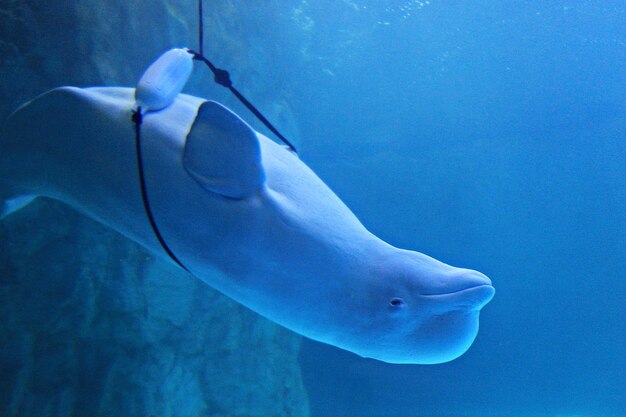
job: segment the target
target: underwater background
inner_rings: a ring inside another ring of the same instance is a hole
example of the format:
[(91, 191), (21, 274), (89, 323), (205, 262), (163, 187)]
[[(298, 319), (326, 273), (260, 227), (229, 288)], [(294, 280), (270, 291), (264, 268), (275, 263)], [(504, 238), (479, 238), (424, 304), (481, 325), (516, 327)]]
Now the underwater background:
[[(262, 318), (60, 203), (42, 199), (0, 222), (0, 416), (242, 416), (605, 417), (626, 417), (626, 4), (622, 1), (492, 1), (320, 0), (206, 1), (205, 54), (218, 66), (229, 69), (235, 84), (299, 149), (301, 158), (338, 194), (372, 232), (396, 246), (417, 250), (453, 265), (478, 269), (491, 277), (498, 293), (481, 315), (481, 328), (476, 342), (464, 356), (447, 364), (426, 366), (388, 365), (307, 340)], [(147, 65), (169, 47), (197, 47), (195, 0), (64, 1), (4, 0), (0, 2), (0, 115), (2, 119), (23, 102), (57, 85), (134, 85)], [(186, 93), (218, 100), (234, 109), (260, 131), (266, 130), (222, 88), (213, 84), (207, 70), (197, 65)]]

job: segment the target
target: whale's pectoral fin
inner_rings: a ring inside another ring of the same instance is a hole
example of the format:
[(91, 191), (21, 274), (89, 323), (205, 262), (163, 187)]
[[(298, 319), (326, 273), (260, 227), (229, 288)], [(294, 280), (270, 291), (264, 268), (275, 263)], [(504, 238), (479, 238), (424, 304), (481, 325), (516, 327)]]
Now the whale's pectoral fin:
[(232, 198), (241, 199), (251, 196), (263, 187), (265, 180), (265, 172), (262, 164), (259, 140), (254, 130), (234, 113), (216, 102), (209, 101), (202, 104), (199, 109), (195, 120), (187, 137), (184, 152), (184, 166), (188, 173), (206, 190)]
[(6, 200), (2, 201), (0, 199), (0, 219), (1, 219), (24, 207), (33, 201), (37, 196), (32, 196), (21, 196)]

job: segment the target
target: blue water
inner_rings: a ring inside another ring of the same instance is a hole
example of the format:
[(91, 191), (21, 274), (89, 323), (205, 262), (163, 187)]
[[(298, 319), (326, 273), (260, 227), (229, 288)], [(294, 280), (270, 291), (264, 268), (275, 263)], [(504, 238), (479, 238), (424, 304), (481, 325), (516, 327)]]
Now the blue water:
[(476, 343), (465, 356), (449, 364), (433, 366), (393, 366), (363, 359), (308, 341), (301, 356), (313, 416), (569, 416), (589, 417), (626, 416), (626, 3), (615, 1), (433, 1), (420, 7), (418, 2), (310, 1), (306, 12), (314, 23), (309, 46), (309, 65), (292, 76), (299, 87), (291, 99), (300, 128), (302, 157), (339, 194), (371, 230), (394, 245), (418, 250), (453, 264), (479, 269), (492, 277), (498, 293), (481, 315), (481, 329)]
[[(207, 56), (230, 70), (236, 83), (298, 147), (301, 156), (374, 233), (393, 245), (422, 252), (453, 265), (481, 270), (492, 279), (498, 293), (481, 313), (481, 328), (476, 342), (464, 356), (447, 364), (427, 366), (387, 365), (305, 339), (299, 359), (313, 417), (626, 417), (626, 4), (622, 1), (504, 1), (310, 0), (267, 2), (265, 14), (248, 0), (225, 2), (205, 2), (210, 18), (205, 31)], [(119, 25), (129, 43), (118, 47), (99, 38), (88, 49), (102, 56), (103, 68), (82, 68), (80, 59), (68, 59), (76, 47), (72, 42), (91, 27), (59, 29), (58, 19), (66, 10), (47, 5), (59, 15), (47, 20), (33, 11), (47, 35), (36, 38), (58, 47), (47, 57), (25, 57), (34, 70), (16, 77), (37, 91), (6, 93), (16, 105), (48, 88), (63, 84), (85, 85), (108, 84), (109, 77), (122, 85), (133, 85), (150, 58), (172, 46), (195, 45), (195, 1), (171, 0), (168, 10), (156, 6), (131, 25)], [(256, 391), (237, 390), (227, 384), (221, 391), (202, 380), (197, 387), (182, 378), (167, 379), (174, 404), (185, 403), (192, 411), (174, 406), (171, 415), (193, 415), (195, 392), (232, 392), (234, 404), (251, 399)], [(260, 130), (264, 130), (224, 89), (208, 85), (209, 77), (197, 67), (187, 92), (226, 102)], [(93, 385), (80, 383), (79, 398), (95, 410), (98, 396), (110, 389), (96, 374)], [(238, 369), (225, 360), (224, 371), (240, 384), (259, 379), (254, 367)], [(158, 39), (139, 24), (178, 19), (180, 24)], [(164, 316), (170, 315), (165, 302), (173, 291), (166, 285), (150, 308)], [(77, 382), (59, 371), (59, 380), (41, 382), (55, 399), (58, 386)], [(25, 286), (28, 297), (55, 300), (37, 282)], [(9, 390), (20, 391), (13, 374), (0, 380), (7, 388), (0, 399), (6, 406)], [(72, 358), (63, 337), (41, 344), (44, 354), (51, 345)], [(40, 77), (68, 60), (75, 66), (61, 70), (62, 79)], [(107, 7), (88, 15), (107, 31)], [(251, 350), (247, 339), (236, 343), (227, 338), (229, 349)], [(15, 375), (13, 350), (21, 350), (6, 340), (10, 369)], [(111, 274), (121, 281), (119, 259), (111, 259)], [(133, 311), (126, 318), (133, 328), (145, 318)], [(87, 362), (106, 371), (112, 363), (97, 358)], [(46, 353), (39, 367), (57, 374)], [(119, 2), (128, 15), (141, 12), (137, 6)], [(145, 383), (157, 389), (165, 376), (154, 372), (154, 382)], [(12, 51), (14, 44), (0, 40), (0, 52)], [(118, 294), (119, 281), (110, 281), (111, 294)], [(142, 350), (136, 353), (139, 365), (148, 355)], [(31, 313), (37, 318), (51, 315), (43, 310)], [(136, 46), (137, 55), (118, 52)], [(3, 38), (12, 32), (8, 26), (0, 29)], [(68, 271), (69, 283), (80, 273)], [(134, 396), (128, 403), (142, 410)], [(115, 54), (125, 57), (123, 64), (115, 61)], [(85, 352), (97, 351), (100, 340)], [(106, 250), (90, 240), (87, 246)], [(118, 365), (126, 371), (143, 368)], [(56, 318), (57, 304), (48, 306)], [(182, 364), (197, 370), (195, 361)], [(122, 402), (128, 388), (118, 391)], [(129, 331), (128, 339), (143, 337)], [(126, 271), (128, 281), (138, 278)], [(119, 357), (113, 349), (106, 357)], [(208, 327), (228, 326), (209, 322)]]

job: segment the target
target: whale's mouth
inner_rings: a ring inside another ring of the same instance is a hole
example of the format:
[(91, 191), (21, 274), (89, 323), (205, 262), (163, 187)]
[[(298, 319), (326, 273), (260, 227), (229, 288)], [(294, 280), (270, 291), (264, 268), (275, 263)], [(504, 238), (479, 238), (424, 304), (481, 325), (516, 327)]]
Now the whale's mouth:
[(423, 296), (436, 302), (440, 305), (445, 305), (453, 309), (470, 310), (474, 311), (479, 310), (491, 300), (495, 294), (495, 290), (490, 279), (482, 273), (473, 270), (463, 269), (456, 269), (453, 273), (447, 276), (445, 280), (439, 282), (431, 287), (431, 291)]
[(426, 292), (421, 294), (428, 297), (433, 296), (440, 296), (458, 294), (480, 287), (492, 287), (492, 282), (488, 277), (481, 273), (473, 270), (460, 269), (452, 274), (446, 277), (446, 279), (434, 285)]
[(490, 284), (485, 283), (473, 286), (452, 292), (428, 295), (426, 297), (435, 301), (444, 302), (447, 306), (452, 306), (454, 310), (459, 309), (465, 310), (467, 309), (475, 311), (480, 309), (492, 300), (495, 294), (495, 288)]
[(452, 296), (453, 295), (458, 295), (472, 292), (482, 290), (486, 290), (490, 288), (495, 290), (495, 288), (490, 284), (480, 284), (482, 285), (477, 285), (473, 286), (463, 289), (451, 292), (439, 294), (434, 294), (429, 296), (434, 296), (441, 295), (443, 296), (448, 295)]

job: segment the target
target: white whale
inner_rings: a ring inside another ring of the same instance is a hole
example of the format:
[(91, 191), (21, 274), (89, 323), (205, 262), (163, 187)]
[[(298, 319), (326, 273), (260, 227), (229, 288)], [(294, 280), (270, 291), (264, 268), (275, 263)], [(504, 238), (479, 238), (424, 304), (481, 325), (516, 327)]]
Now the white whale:
[[(217, 103), (181, 94), (165, 109), (144, 116), (141, 138), (147, 195), (158, 229), (174, 254), (191, 273), (223, 293), (269, 319), (307, 337), (336, 346), (366, 357), (393, 363), (438, 363), (452, 360), (466, 351), (476, 337), (480, 310), (495, 294), (490, 280), (479, 272), (453, 267), (422, 254), (393, 247), (370, 233), (344, 204), (294, 153), (256, 132), (232, 112)], [(19, 108), (9, 119), (0, 134), (0, 207), (4, 216), (19, 208), (38, 195), (58, 199), (127, 236), (155, 254), (170, 260), (149, 224), (140, 194), (134, 128), (129, 116), (134, 104), (134, 88), (80, 88), (64, 87), (50, 91)]]

